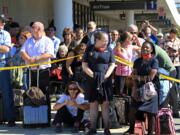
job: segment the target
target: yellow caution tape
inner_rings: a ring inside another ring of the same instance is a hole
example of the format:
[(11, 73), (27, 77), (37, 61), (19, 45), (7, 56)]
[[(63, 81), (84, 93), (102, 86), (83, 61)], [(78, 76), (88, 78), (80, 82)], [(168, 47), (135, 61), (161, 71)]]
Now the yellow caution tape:
[[(83, 56), (83, 54), (78, 55), (74, 56), (61, 59), (51, 61), (39, 63), (28, 65), (19, 66), (5, 67), (0, 67), (0, 70), (11, 70), (13, 69), (24, 68), (38, 66), (46, 64), (50, 64), (59, 62), (67, 60), (76, 58), (77, 57)], [(131, 66), (132, 68), (133, 64), (133, 63), (130, 62), (117, 56), (115, 56), (117, 62), (118, 62), (127, 66)], [(163, 75), (164, 74), (160, 74), (160, 78), (161, 77), (168, 80), (180, 83), (180, 80), (167, 76)]]
[(82, 54), (74, 56), (61, 59), (50, 61), (39, 63), (28, 65), (19, 66), (5, 67), (0, 67), (0, 70), (9, 70), (13, 69), (24, 68), (38, 66), (46, 64), (50, 64), (55, 63), (66, 60), (70, 59), (74, 59), (74, 58), (82, 56), (84, 54)]
[(130, 62), (126, 60), (121, 58), (122, 57), (115, 56), (115, 58), (124, 63), (128, 66), (133, 66), (133, 63)]
[[(115, 56), (117, 62), (119, 62), (127, 66), (131, 66), (132, 68), (133, 64), (134, 63), (132, 63), (117, 56)], [(180, 80), (173, 78), (162, 74), (158, 75), (162, 78), (172, 81), (180, 83)]]
[(128, 66), (130, 65), (118, 59), (115, 59), (117, 62), (127, 66)]
[(180, 83), (180, 80), (173, 78), (162, 74), (158, 75), (162, 78), (172, 81)]

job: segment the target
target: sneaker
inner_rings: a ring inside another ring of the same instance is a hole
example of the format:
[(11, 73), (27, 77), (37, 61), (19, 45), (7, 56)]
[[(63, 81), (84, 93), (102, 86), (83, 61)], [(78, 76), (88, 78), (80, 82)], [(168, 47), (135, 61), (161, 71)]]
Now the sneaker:
[(104, 135), (111, 135), (111, 133), (109, 129), (105, 129), (104, 131)]
[(79, 122), (75, 122), (74, 125), (72, 132), (74, 133), (78, 133), (79, 132), (79, 128), (80, 124)]
[(56, 128), (55, 129), (56, 133), (61, 133), (62, 131), (62, 124), (60, 123), (56, 123)]
[(9, 121), (7, 124), (8, 127), (15, 127), (16, 124), (15, 121)]
[(93, 135), (97, 133), (96, 130), (97, 129), (89, 129), (86, 134), (87, 135)]

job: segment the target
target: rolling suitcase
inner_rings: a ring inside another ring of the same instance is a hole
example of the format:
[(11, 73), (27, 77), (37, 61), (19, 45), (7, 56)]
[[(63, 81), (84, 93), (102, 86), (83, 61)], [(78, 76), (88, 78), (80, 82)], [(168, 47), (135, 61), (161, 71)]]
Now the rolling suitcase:
[[(33, 99), (30, 99), (27, 95), (27, 90), (26, 93), (25, 92), (23, 103), (24, 101), (23, 112), (23, 126), (24, 128), (33, 127), (46, 127), (50, 126), (49, 111), (49, 107), (48, 105), (46, 96), (43, 96), (46, 98), (42, 99), (45, 101), (43, 102), (41, 101), (39, 105), (33, 103), (36, 103), (33, 101), (34, 102), (30, 101)], [(39, 81), (38, 83), (39, 79), (39, 71), (37, 71), (37, 87), (33, 87), (38, 90), (40, 91), (38, 92), (43, 92), (38, 88), (39, 86)], [(31, 74), (29, 69), (29, 89), (31, 85)], [(33, 88), (32, 86), (31, 88)]]
[(113, 103), (114, 101), (115, 108), (117, 112), (118, 120), (120, 124), (128, 124), (128, 115), (129, 111), (130, 103), (131, 98), (129, 96), (125, 97), (121, 97), (115, 96), (113, 98)]

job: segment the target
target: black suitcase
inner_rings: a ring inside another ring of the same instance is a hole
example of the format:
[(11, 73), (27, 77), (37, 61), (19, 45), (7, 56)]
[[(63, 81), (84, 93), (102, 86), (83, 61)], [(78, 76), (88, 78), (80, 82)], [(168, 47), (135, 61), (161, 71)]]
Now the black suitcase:
[(13, 89), (14, 95), (14, 103), (15, 107), (16, 121), (22, 121), (23, 119), (23, 95), (25, 91), (20, 89)]
[(131, 99), (131, 97), (129, 96), (124, 97), (114, 96), (113, 99), (114, 104), (116, 109), (119, 123), (122, 124), (127, 125), (129, 121), (128, 118), (129, 111)]

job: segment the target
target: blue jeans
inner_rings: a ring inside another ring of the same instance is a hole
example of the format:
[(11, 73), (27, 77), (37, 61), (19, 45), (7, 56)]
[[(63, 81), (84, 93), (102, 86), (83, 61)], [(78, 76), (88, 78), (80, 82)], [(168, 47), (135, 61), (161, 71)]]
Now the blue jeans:
[[(160, 105), (164, 102), (168, 95), (169, 91), (172, 86), (172, 83), (168, 80), (161, 78), (160, 79), (160, 83), (159, 98), (159, 103)], [(158, 71), (158, 73), (168, 76), (171, 74), (166, 70), (163, 68), (159, 68)]]
[[(4, 119), (7, 121), (15, 121), (15, 109), (14, 104), (13, 91), (11, 85), (10, 75), (10, 71), (8, 70), (0, 70), (0, 91), (2, 92), (3, 100), (4, 117)], [(0, 63), (0, 67), (6, 67), (7, 65), (5, 63), (1, 62)]]

